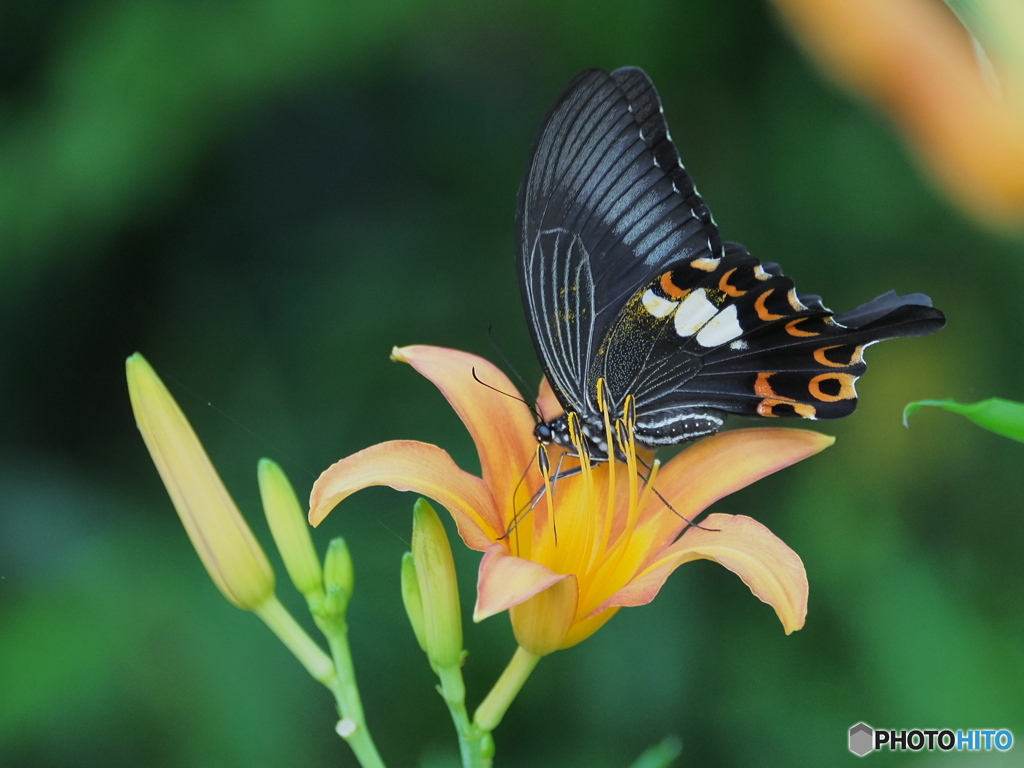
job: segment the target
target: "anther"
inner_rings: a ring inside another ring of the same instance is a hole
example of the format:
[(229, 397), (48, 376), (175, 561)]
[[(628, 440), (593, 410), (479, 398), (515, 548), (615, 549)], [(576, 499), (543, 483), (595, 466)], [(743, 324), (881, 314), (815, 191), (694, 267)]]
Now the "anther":
[(574, 411), (570, 411), (568, 415), (568, 429), (570, 440), (577, 448), (583, 441), (581, 435), (580, 421), (578, 414)]
[(599, 411), (603, 414), (610, 412), (611, 408), (611, 405), (607, 389), (606, 381), (604, 377), (599, 377), (597, 381), (596, 392)]
[(537, 455), (538, 465), (541, 472), (545, 477), (550, 477), (550, 464), (547, 449), (542, 443), (537, 446)]
[(634, 395), (628, 395), (625, 400), (623, 410), (623, 417), (629, 431), (632, 431), (636, 421), (636, 403)]

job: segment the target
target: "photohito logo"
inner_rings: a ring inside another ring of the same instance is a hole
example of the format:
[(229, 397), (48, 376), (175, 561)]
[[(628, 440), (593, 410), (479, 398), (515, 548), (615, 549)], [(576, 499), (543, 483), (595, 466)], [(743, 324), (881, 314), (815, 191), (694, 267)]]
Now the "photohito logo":
[(893, 730), (875, 729), (861, 721), (850, 728), (848, 746), (851, 752), (861, 757), (880, 749), (916, 751), (926, 750), (957, 751), (1007, 751), (1013, 746), (1013, 733), (1007, 729), (974, 729), (970, 730), (930, 729)]

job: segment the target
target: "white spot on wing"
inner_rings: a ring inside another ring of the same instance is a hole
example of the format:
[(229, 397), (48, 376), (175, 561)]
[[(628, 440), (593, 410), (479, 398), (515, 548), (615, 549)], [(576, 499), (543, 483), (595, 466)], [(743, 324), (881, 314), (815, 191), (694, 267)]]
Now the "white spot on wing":
[(730, 345), (730, 349), (737, 350), (745, 350), (748, 346), (747, 342), (741, 339), (733, 341)]
[[(701, 257), (690, 262), (690, 266), (694, 268), (709, 272), (714, 271), (717, 267), (721, 260), (720, 258), (713, 258)], [(710, 242), (709, 244), (709, 251), (710, 249)]]
[(720, 312), (713, 318), (705, 324), (696, 337), (696, 342), (705, 347), (715, 347), (737, 338), (743, 333), (737, 318), (737, 306), (733, 304)]
[(678, 302), (670, 301), (657, 295), (652, 289), (648, 289), (645, 293), (642, 298), (643, 305), (651, 315), (657, 318), (662, 318), (668, 315), (679, 306)]
[(690, 293), (680, 305), (675, 315), (675, 329), (679, 336), (685, 337), (694, 335), (704, 324), (719, 312), (714, 304), (707, 299), (705, 289), (701, 288)]
[(808, 310), (807, 308), (799, 299), (794, 288), (790, 288), (787, 294), (788, 301), (795, 311), (799, 312)]

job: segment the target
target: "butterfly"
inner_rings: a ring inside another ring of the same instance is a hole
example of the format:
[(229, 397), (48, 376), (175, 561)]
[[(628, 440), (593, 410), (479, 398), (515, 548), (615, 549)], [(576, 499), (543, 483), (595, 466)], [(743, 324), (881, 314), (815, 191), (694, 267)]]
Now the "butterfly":
[(598, 391), (612, 415), (635, 403), (634, 439), (645, 448), (682, 443), (719, 431), (728, 415), (830, 419), (850, 415), (857, 405), (856, 380), (865, 372), (864, 349), (880, 340), (933, 333), (946, 321), (924, 293), (900, 296), (891, 291), (847, 313), (832, 313), (817, 296), (800, 294), (776, 264), (760, 262), (738, 243), (725, 242), (672, 142), (655, 86), (640, 68), (622, 68), (611, 73), (589, 69), (572, 80), (550, 110), (538, 134), (520, 188), (517, 217), (519, 278), (526, 317), (545, 375), (565, 413), (537, 425), (535, 434), (542, 443), (554, 442), (573, 451), (568, 415), (576, 414), (590, 458), (603, 461), (610, 455)]

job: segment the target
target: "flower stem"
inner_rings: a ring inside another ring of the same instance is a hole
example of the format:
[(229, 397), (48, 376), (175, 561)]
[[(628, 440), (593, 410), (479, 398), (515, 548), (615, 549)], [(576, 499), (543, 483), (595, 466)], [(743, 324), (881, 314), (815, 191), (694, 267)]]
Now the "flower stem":
[(337, 724), (336, 731), (347, 742), (363, 768), (384, 768), (384, 764), (371, 737), (366, 721), (356, 681), (347, 634), (347, 623), (343, 617), (333, 617), (327, 620), (317, 620), (318, 625), (328, 641), (336, 671), (335, 683), (329, 687), (334, 695), (342, 720)]
[(440, 682), (438, 690), (448, 707), (458, 735), (463, 768), (491, 768), (494, 751), (494, 745), (490, 732), (481, 728), (470, 721), (465, 705), (465, 688), (460, 665), (436, 669)]
[(488, 732), (497, 727), (505, 713), (535, 667), (540, 658), (519, 646), (505, 670), (474, 714), (474, 725)]
[(307, 634), (274, 595), (268, 601), (253, 609), (255, 613), (294, 655), (314, 679), (329, 688), (337, 681), (337, 674), (332, 660)]
[(342, 718), (336, 730), (347, 742), (363, 768), (384, 768), (384, 764), (378, 752), (367, 728), (355, 678), (347, 636), (347, 625), (344, 620), (316, 621), (327, 638), (333, 655), (333, 661), (308, 635), (275, 596), (253, 610), (296, 657), (313, 678), (329, 689), (333, 695)]

